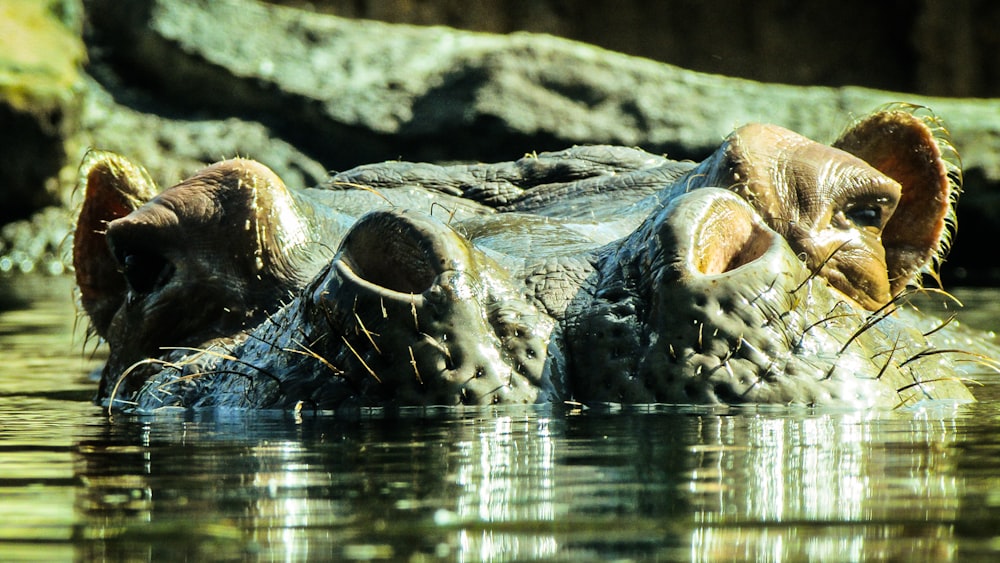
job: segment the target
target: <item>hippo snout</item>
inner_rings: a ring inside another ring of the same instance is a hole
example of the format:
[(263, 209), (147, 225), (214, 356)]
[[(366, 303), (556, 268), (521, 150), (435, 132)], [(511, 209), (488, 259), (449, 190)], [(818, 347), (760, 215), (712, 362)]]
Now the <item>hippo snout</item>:
[(368, 213), (348, 233), (325, 276), (311, 288), (313, 305), (325, 322), (324, 330), (330, 334), (324, 355), (374, 404), (478, 404), (550, 401), (559, 393), (543, 374), (548, 341), (556, 323), (523, 299), (507, 274), (446, 224), (430, 216), (415, 211), (393, 210)]
[(715, 188), (703, 188), (675, 198), (604, 259), (595, 298), (568, 334), (572, 366), (599, 365), (598, 358), (612, 358), (598, 374), (576, 380), (575, 395), (589, 401), (725, 404), (754, 403), (837, 404), (868, 406), (893, 402), (899, 389), (921, 387), (919, 372), (901, 360), (918, 354), (926, 340), (882, 313), (872, 313), (833, 287), (824, 277), (809, 269), (784, 238), (775, 233), (751, 205), (731, 192)]

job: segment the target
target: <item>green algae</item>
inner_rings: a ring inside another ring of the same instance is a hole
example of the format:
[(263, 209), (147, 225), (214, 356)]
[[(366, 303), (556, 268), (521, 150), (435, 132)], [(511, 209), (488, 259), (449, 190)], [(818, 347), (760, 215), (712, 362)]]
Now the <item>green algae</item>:
[(86, 51), (79, 31), (58, 16), (60, 12), (66, 13), (65, 3), (59, 0), (0, 0), (0, 98), (17, 110), (34, 113), (38, 109), (61, 105), (71, 97), (81, 81), (81, 68), (86, 59)]

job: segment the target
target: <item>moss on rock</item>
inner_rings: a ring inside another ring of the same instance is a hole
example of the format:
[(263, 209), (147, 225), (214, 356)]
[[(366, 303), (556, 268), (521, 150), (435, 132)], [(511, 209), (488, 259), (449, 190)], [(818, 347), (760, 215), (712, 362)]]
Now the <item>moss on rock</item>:
[(0, 4), (0, 130), (15, 133), (0, 135), (0, 170), (6, 188), (0, 192), (0, 223), (26, 218), (42, 207), (59, 203), (59, 173), (69, 152), (66, 144), (75, 129), (79, 110), (78, 95), (82, 81), (82, 66), (86, 58), (86, 52), (74, 14), (83, 13), (77, 2), (65, 0), (3, 0)]

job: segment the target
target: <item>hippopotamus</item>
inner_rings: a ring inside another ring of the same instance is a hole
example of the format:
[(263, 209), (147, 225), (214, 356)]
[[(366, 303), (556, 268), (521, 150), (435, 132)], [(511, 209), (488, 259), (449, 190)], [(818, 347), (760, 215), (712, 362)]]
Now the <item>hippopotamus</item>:
[(110, 345), (96, 400), (110, 409), (149, 411), (168, 407), (203, 408), (331, 409), (374, 406), (570, 403), (764, 404), (892, 408), (931, 399), (973, 400), (964, 383), (963, 352), (941, 340), (948, 331), (904, 305), (947, 254), (961, 178), (956, 154), (936, 116), (897, 104), (857, 120), (830, 146), (778, 126), (753, 123), (737, 128), (704, 162), (685, 162), (619, 146), (579, 146), (498, 163), (434, 164), (394, 161), (365, 165), (332, 175), (319, 187), (291, 190), (264, 164), (240, 158), (218, 162), (160, 192), (142, 167), (119, 155), (92, 150), (80, 168), (84, 200), (75, 234), (74, 262), (80, 300), (92, 330)]

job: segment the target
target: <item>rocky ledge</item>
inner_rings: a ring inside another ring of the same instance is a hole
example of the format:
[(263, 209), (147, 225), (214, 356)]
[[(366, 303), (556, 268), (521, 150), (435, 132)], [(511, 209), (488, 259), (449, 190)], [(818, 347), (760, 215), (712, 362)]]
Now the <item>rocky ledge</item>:
[(799, 87), (708, 75), (541, 34), (498, 35), (338, 18), (249, 0), (11, 0), (4, 5), (4, 26), (15, 26), (29, 36), (17, 40), (57, 46), (38, 60), (5, 44), (0, 51), (0, 167), (10, 188), (1, 195), (0, 270), (63, 272), (75, 195), (76, 166), (89, 147), (119, 152), (145, 164), (159, 185), (170, 185), (204, 164), (235, 155), (255, 158), (273, 168), (293, 187), (319, 182), (329, 171), (382, 160), (481, 161), (511, 160), (525, 153), (596, 143), (636, 146), (677, 159), (703, 159), (734, 126), (755, 120), (777, 124), (827, 142), (846, 126), (845, 115), (862, 115), (888, 102), (905, 101), (930, 107), (947, 123), (965, 168), (965, 194), (958, 210), (962, 227), (946, 275), (988, 280), (1000, 264), (972, 256), (975, 238), (1000, 236), (1000, 100), (936, 98), (854, 87)]

